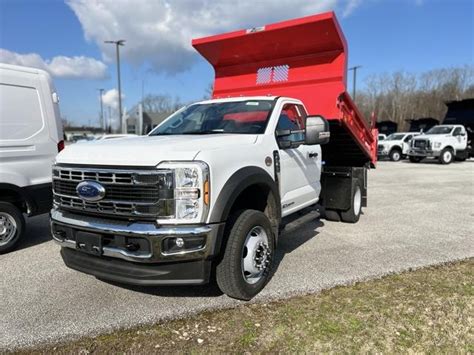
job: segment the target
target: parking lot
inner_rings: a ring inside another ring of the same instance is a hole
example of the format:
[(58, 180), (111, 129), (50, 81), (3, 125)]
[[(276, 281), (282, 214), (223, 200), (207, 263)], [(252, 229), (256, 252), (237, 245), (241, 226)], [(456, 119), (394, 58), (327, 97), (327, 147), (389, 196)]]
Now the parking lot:
[[(282, 236), (277, 257), (277, 271), (271, 282), (256, 298), (253, 302), (265, 302), (270, 299), (282, 298), (297, 294), (319, 291), (333, 286), (381, 276), (390, 273), (474, 256), (474, 160), (444, 166), (434, 163), (413, 164), (405, 161), (397, 163), (381, 162), (377, 169), (369, 172), (369, 207), (365, 209), (359, 223), (354, 225), (319, 220), (315, 214), (305, 222), (290, 226)], [(27, 238), (19, 250), (0, 256), (1, 283), (0, 322), (0, 350), (68, 339), (161, 320), (185, 315), (211, 308), (229, 307), (241, 303), (222, 295), (213, 287), (188, 287), (150, 288), (128, 287), (102, 282), (90, 276), (67, 269), (60, 258), (59, 247), (50, 240), (48, 216), (42, 215), (28, 220)]]

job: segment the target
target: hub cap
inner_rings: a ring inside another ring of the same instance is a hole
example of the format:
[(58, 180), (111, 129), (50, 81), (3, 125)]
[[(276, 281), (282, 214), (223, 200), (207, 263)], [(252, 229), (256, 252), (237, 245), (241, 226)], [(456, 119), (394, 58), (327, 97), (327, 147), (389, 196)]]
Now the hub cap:
[(448, 162), (449, 161), (450, 161), (452, 156), (450, 151), (446, 151), (444, 154), (444, 161)]
[(4, 212), (0, 212), (0, 246), (2, 246), (6, 245), (15, 237), (17, 229), (17, 227), (15, 219), (10, 215)]
[(361, 201), (362, 199), (361, 194), (361, 190), (358, 186), (354, 196), (354, 213), (356, 216), (360, 213), (361, 205)]
[(271, 252), (268, 243), (268, 237), (263, 227), (257, 226), (253, 228), (248, 234), (245, 241), (242, 253), (242, 271), (245, 281), (250, 284), (255, 284), (262, 278), (269, 264)]

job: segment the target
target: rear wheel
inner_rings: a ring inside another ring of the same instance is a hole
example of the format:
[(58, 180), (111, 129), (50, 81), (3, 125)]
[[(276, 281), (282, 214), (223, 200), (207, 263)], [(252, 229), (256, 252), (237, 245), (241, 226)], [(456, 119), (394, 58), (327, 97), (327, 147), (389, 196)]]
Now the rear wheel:
[(448, 148), (444, 148), (439, 157), (439, 162), (442, 164), (449, 164), (453, 161), (454, 157), (454, 155), (452, 149)]
[(17, 244), (22, 237), (24, 233), (25, 227), (25, 220), (20, 210), (14, 205), (10, 203), (4, 202), (0, 202), (0, 254), (5, 253), (12, 250)]
[(391, 161), (400, 161), (402, 157), (402, 154), (400, 150), (398, 149), (392, 149), (389, 154), (389, 157)]
[(217, 283), (222, 292), (230, 297), (243, 300), (250, 300), (261, 291), (270, 279), (270, 275), (275, 246), (275, 238), (272, 230), (270, 221), (264, 213), (254, 210), (244, 210), (230, 220), (236, 221), (231, 225), (223, 257), (217, 266), (216, 271)]
[(424, 157), (410, 156), (409, 158), (410, 162), (415, 163), (419, 163), (423, 158)]
[(362, 201), (362, 190), (360, 184), (358, 180), (354, 180), (354, 184), (352, 190), (351, 207), (348, 211), (341, 211), (341, 221), (348, 223), (354, 223), (358, 222), (361, 213)]

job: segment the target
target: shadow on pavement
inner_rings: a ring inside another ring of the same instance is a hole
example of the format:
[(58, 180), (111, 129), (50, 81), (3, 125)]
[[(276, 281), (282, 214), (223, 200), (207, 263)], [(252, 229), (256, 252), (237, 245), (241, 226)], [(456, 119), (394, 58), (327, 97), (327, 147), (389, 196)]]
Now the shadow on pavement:
[(15, 250), (19, 250), (34, 246), (52, 240), (52, 237), (50, 232), (49, 217), (48, 213), (42, 215), (26, 218), (26, 229), (25, 234), (22, 240), (20, 240), (18, 245)]

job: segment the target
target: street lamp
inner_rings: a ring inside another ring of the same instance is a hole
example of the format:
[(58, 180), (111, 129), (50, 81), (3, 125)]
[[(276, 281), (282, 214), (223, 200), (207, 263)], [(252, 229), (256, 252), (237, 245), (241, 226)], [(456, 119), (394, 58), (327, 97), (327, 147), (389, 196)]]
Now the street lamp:
[(100, 122), (102, 130), (104, 130), (104, 120), (103, 103), (103, 95), (104, 89), (102, 88), (96, 90), (100, 91), (99, 92), (100, 98)]
[(119, 114), (119, 123), (120, 133), (122, 130), (122, 111), (121, 94), (121, 90), (120, 69), (120, 59), (119, 48), (120, 46), (124, 46), (125, 40), (121, 39), (123, 40), (111, 41), (104, 41), (104, 43), (111, 44), (115, 44), (116, 46), (117, 69), (118, 84)]
[(355, 102), (356, 96), (356, 77), (357, 69), (361, 68), (362, 67), (361, 65), (357, 65), (357, 66), (352, 67), (347, 70), (349, 71), (353, 71), (353, 99)]

